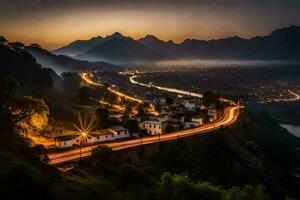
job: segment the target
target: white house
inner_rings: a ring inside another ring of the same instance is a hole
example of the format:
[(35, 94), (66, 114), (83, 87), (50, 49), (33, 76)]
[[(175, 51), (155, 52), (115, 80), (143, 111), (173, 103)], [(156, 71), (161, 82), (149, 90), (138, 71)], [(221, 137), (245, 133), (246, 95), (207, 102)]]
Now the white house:
[(184, 102), (183, 100), (181, 104), (184, 106), (185, 110), (186, 109), (189, 111), (195, 111), (197, 106), (196, 107), (196, 103), (194, 101), (184, 100)]
[(103, 130), (99, 130), (88, 133), (87, 139), (87, 143), (91, 144), (100, 142), (114, 140), (115, 138), (114, 139), (114, 134), (110, 131), (108, 130), (110, 129), (107, 129)]
[(60, 148), (64, 148), (77, 146), (81, 145), (81, 144), (86, 141), (84, 141), (81, 134), (78, 134), (74, 135), (69, 135), (61, 136), (54, 138), (55, 142), (55, 146), (59, 147)]
[(167, 122), (165, 121), (161, 122), (163, 121), (143, 121), (138, 124), (139, 128), (143, 130), (146, 130), (148, 134), (152, 135), (156, 135), (165, 133), (166, 128), (167, 124)]
[(199, 123), (198, 122), (188, 121), (184, 123), (184, 128), (186, 129), (193, 128), (199, 126)]
[(93, 144), (101, 142), (110, 141), (123, 138), (127, 138), (130, 137), (129, 130), (121, 126), (115, 126), (108, 129), (89, 132), (86, 136), (81, 135), (83, 134), (69, 135), (57, 137), (55, 139), (56, 146), (60, 148), (64, 148), (77, 146), (89, 144)]
[(202, 116), (198, 115), (193, 117), (192, 117), (191, 121), (194, 122), (198, 123), (199, 125), (203, 125), (204, 118)]
[(130, 137), (129, 130), (125, 128), (122, 126), (115, 126), (113, 127), (109, 128), (111, 129), (107, 129), (112, 132), (114, 134), (114, 138), (117, 139)]
[(115, 126), (108, 129), (103, 130), (99, 130), (88, 133), (87, 138), (87, 143), (96, 143), (105, 141), (109, 141), (123, 138), (127, 138), (130, 137), (129, 130), (121, 126)]
[(216, 120), (218, 115), (218, 114), (215, 104), (210, 104), (208, 108), (208, 116), (210, 116), (212, 120)]

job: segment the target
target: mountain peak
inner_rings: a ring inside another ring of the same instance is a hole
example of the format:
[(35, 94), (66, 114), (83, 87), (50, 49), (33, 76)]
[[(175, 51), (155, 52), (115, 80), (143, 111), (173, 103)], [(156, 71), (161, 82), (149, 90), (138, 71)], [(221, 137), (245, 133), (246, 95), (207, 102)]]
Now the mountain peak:
[(93, 40), (102, 39), (104, 38), (100, 36), (96, 36), (94, 37), (93, 37), (89, 40)]
[(148, 39), (159, 40), (156, 36), (149, 34), (147, 34), (144, 38), (144, 39)]
[(124, 36), (120, 33), (118, 32), (116, 32), (114, 33), (108, 37), (112, 38), (122, 38), (126, 37)]

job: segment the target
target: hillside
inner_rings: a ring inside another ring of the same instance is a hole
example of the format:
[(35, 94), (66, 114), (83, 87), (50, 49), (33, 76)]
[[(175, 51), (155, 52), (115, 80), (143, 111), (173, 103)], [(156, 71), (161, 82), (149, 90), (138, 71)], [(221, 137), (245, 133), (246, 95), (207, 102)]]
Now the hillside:
[(30, 89), (38, 87), (44, 87), (48, 88), (53, 86), (53, 77), (57, 76), (53, 70), (49, 69), (43, 68), (38, 64), (33, 56), (29, 53), (25, 51), (21, 48), (15, 48), (11, 45), (0, 44), (0, 76), (3, 77), (7, 76), (16, 78), (22, 85), (22, 89), (26, 89), (26, 88)]
[(57, 49), (53, 51), (54, 54), (59, 55), (75, 56), (79, 54), (87, 51), (91, 49), (101, 43), (103, 39), (101, 36), (96, 36), (98, 37), (94, 37), (88, 40), (77, 40), (61, 48)]
[[(113, 152), (105, 148), (95, 150), (92, 158), (79, 162), (79, 166), (68, 172), (61, 172), (40, 162), (37, 155), (42, 152), (27, 147), (23, 140), (13, 132), (9, 125), (9, 117), (0, 114), (1, 145), (0, 150), (0, 177), (1, 193), (3, 197), (23, 199), (35, 197), (46, 199), (108, 199), (112, 200), (123, 199), (164, 199), (165, 195), (172, 196), (172, 199), (215, 199), (219, 200), (244, 199), (254, 199), (258, 200), (281, 199), (286, 196), (299, 198), (299, 182), (284, 168), (278, 162), (277, 156), (282, 158), (289, 157), (290, 152), (286, 151), (271, 153), (266, 149), (270, 147), (278, 149), (292, 149), (296, 148), (287, 141), (293, 139), (299, 148), (300, 142), (273, 123), (269, 116), (259, 111), (251, 109), (243, 114), (239, 122), (232, 127), (206, 134), (187, 138), (176, 141), (145, 146), (141, 148), (136, 148), (118, 152)], [(165, 191), (164, 187), (175, 187), (170, 191)], [(268, 123), (258, 123), (259, 119)], [(294, 158), (299, 162), (299, 156)], [(18, 189), (18, 193), (12, 192)]]
[(118, 70), (118, 67), (112, 64), (104, 62), (92, 62), (77, 60), (73, 58), (61, 55), (55, 55), (46, 50), (36, 46), (27, 46), (26, 49), (29, 52), (36, 58), (38, 63), (45, 67), (51, 68), (58, 72), (69, 72), (88, 71), (92, 71), (96, 70), (101, 71), (111, 71)]
[[(275, 123), (265, 111), (250, 107), (247, 111), (243, 113), (238, 123), (230, 127), (218, 131), (169, 142), (159, 144), (147, 145), (141, 148), (135, 148), (113, 153), (103, 149), (96, 152), (93, 157), (81, 163), (80, 167), (73, 171), (79, 170), (86, 172), (94, 176), (102, 177), (107, 180), (111, 180), (129, 199), (152, 199), (151, 197), (158, 198), (161, 194), (157, 186), (161, 184), (162, 177), (166, 173), (183, 175), (189, 179), (194, 184), (205, 181), (229, 190), (234, 186), (252, 185), (253, 186), (260, 185), (264, 186), (269, 194), (271, 199), (282, 199), (286, 196), (292, 197), (296, 199), (300, 197), (298, 192), (300, 188), (300, 184), (290, 171), (300, 167), (300, 158), (298, 149), (300, 146), (300, 140), (287, 132)], [(186, 196), (187, 199), (198, 199), (187, 196), (194, 195), (193, 189), (189, 188), (191, 183), (186, 183), (186, 188), (181, 191), (177, 191), (179, 195)], [(250, 198), (255, 192), (253, 191), (246, 195), (250, 199), (264, 199), (255, 197)], [(216, 190), (215, 197), (206, 199), (223, 199), (216, 196)], [(182, 199), (174, 193), (174, 199)]]

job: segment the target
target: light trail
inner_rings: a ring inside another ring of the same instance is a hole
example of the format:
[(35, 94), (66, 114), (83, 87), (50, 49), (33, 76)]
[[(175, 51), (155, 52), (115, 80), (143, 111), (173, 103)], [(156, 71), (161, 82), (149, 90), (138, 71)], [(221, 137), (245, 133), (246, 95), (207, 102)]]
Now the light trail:
[[(124, 93), (116, 90), (111, 87), (106, 88), (112, 93), (124, 98), (128, 100), (134, 101), (139, 103), (143, 103), (143, 101), (142, 100)], [(88, 76), (91, 76), (91, 73), (81, 73), (80, 75), (85, 82), (91, 85), (99, 86), (103, 86), (103, 85), (90, 79)]]
[[(166, 141), (176, 140), (177, 139), (206, 133), (210, 131), (216, 130), (223, 126), (228, 126), (234, 123), (238, 118), (240, 106), (233, 106), (225, 109), (224, 113), (221, 119), (215, 121), (205, 125), (191, 129), (178, 131), (177, 132), (169, 133), (158, 136), (148, 136), (141, 139), (134, 139), (122, 141), (117, 141), (110, 143), (100, 144), (105, 145), (111, 148), (115, 151), (120, 150), (136, 147), (143, 145), (151, 144)], [(50, 160), (49, 164), (54, 165), (58, 165), (78, 160), (78, 159), (91, 156), (91, 152), (93, 148), (95, 148), (100, 145), (87, 146), (81, 148), (81, 158), (79, 149), (74, 149), (57, 152), (49, 153), (48, 156)]]
[(174, 88), (172, 88), (164, 87), (152, 84), (147, 84), (136, 81), (135, 78), (137, 78), (137, 75), (133, 74), (129, 79), (132, 84), (136, 84), (141, 86), (150, 88), (154, 88), (165, 91), (173, 93), (177, 93), (178, 94), (191, 96), (196, 97), (202, 98), (204, 96), (201, 94), (192, 92), (178, 89)]
[(92, 73), (80, 73), (81, 78), (87, 83), (91, 85), (99, 86), (103, 86), (103, 85), (97, 82), (93, 81), (89, 78), (87, 77), (92, 75), (90, 74)]
[(281, 99), (276, 99), (272, 101), (274, 102), (288, 102), (299, 101), (300, 99), (300, 95), (290, 90), (288, 90), (289, 93), (293, 96), (295, 96), (293, 98)]
[[(150, 136), (144, 137), (140, 139), (134, 139), (121, 141), (117, 141), (110, 143), (99, 144), (90, 146), (82, 147), (80, 151), (78, 148), (74, 149), (57, 152), (49, 153), (48, 156), (50, 160), (49, 164), (54, 165), (60, 165), (69, 162), (75, 161), (81, 159), (79, 158), (87, 157), (91, 156), (93, 149), (100, 145), (105, 145), (116, 151), (136, 147), (143, 145), (151, 144), (166, 141), (176, 140), (180, 138), (203, 134), (212, 131), (216, 130), (224, 126), (229, 126), (235, 122), (238, 118), (239, 114), (239, 110), (243, 106), (236, 105), (233, 101), (228, 101), (234, 105), (227, 107), (224, 111), (222, 118), (201, 126), (190, 129), (177, 131), (175, 132), (165, 134), (158, 136)], [(141, 85), (147, 87), (151, 86), (141, 83), (134, 80), (134, 74), (131, 78), (131, 82), (135, 84)], [(173, 90), (172, 88), (171, 92), (175, 92), (182, 91), (177, 89)], [(165, 88), (157, 86), (158, 89)], [(227, 101), (226, 98), (222, 100)]]
[(133, 97), (121, 92), (114, 89), (110, 87), (106, 88), (112, 93), (124, 98), (128, 100), (134, 101), (139, 103), (143, 103), (144, 102), (140, 99)]
[(120, 105), (112, 104), (111, 104), (108, 102), (100, 100), (98, 100), (99, 103), (105, 105), (109, 106), (116, 109), (120, 111), (124, 111), (123, 112), (125, 111), (125, 107)]

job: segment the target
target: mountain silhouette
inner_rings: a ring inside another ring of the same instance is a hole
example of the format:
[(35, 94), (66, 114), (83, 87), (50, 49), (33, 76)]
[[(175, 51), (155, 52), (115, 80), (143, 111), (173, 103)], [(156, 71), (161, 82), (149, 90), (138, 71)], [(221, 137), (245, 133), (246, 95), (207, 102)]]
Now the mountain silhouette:
[(67, 56), (61, 55), (55, 55), (46, 50), (34, 45), (30, 45), (32, 46), (27, 46), (25, 49), (32, 55), (36, 58), (37, 62), (43, 66), (46, 67), (56, 70), (57, 72), (61, 72), (68, 71), (73, 72), (85, 70), (93, 70), (104, 71), (108, 70), (109, 71), (116, 70), (119, 68), (118, 67), (112, 64), (104, 62), (93, 62), (77, 60), (73, 58)]
[(125, 37), (118, 33), (116, 33), (106, 38), (106, 41), (96, 46), (83, 54), (76, 56), (78, 58), (86, 60), (93, 60), (95, 61), (102, 60), (116, 64), (127, 63), (142, 61), (154, 61), (166, 58), (164, 55), (150, 48), (149, 48), (129, 37)]
[(83, 41), (81, 45), (85, 47), (89, 46), (89, 48), (82, 48), (79, 46), (72, 45), (74, 42), (55, 51), (55, 53), (59, 52), (65, 55), (69, 53), (61, 50), (73, 48), (73, 52), (80, 52), (75, 56), (80, 59), (97, 61), (102, 60), (118, 64), (127, 62), (150, 61), (158, 61), (166, 59), (236, 59), (247, 60), (251, 59), (258, 60), (300, 60), (300, 26), (292, 26), (284, 28), (275, 30), (267, 36), (255, 37), (249, 39), (245, 39), (237, 36), (221, 39), (208, 40), (186, 39), (181, 43), (177, 44), (172, 41), (166, 42), (152, 35), (147, 35), (141, 39), (135, 40), (129, 37), (126, 37), (117, 32), (104, 38), (99, 38), (96, 43), (94, 39)]
[(64, 47), (58, 49), (53, 51), (54, 54), (59, 55), (75, 56), (83, 52), (85, 52), (89, 50), (102, 42), (103, 38), (100, 36), (96, 36), (98, 37), (94, 37), (88, 40), (77, 40)]

